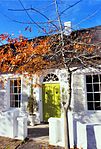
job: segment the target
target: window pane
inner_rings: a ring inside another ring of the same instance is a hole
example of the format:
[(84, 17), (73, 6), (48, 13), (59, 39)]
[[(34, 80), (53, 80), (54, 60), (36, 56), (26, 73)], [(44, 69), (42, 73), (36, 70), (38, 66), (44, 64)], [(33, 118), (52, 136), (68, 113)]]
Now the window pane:
[(87, 101), (93, 101), (93, 93), (87, 93)]
[(99, 82), (99, 79), (98, 75), (93, 75), (93, 82)]
[(86, 83), (92, 83), (92, 76), (91, 75), (87, 75), (86, 78)]
[(14, 93), (17, 93), (17, 87), (14, 87)]
[(59, 79), (57, 78), (55, 78), (55, 81), (59, 81)]
[(87, 92), (92, 92), (92, 84), (87, 84)]
[(101, 110), (100, 102), (95, 102), (95, 110)]
[(14, 100), (10, 100), (10, 105), (11, 107), (15, 107), (15, 103)]
[(19, 93), (19, 101), (21, 101), (21, 95)]
[(10, 86), (13, 86), (13, 81), (15, 80), (10, 80)]
[(21, 93), (21, 87), (17, 87), (17, 93)]
[(99, 92), (101, 92), (101, 83), (100, 82), (99, 87), (100, 85)]
[(15, 95), (15, 100), (18, 101), (18, 95)]
[(10, 93), (13, 93), (13, 87), (10, 87)]
[(10, 95), (10, 105), (11, 107), (15, 107), (15, 99), (14, 95)]
[(20, 102), (18, 102), (18, 107), (20, 107)]
[(15, 95), (15, 107), (18, 107), (18, 95)]
[(11, 94), (10, 97), (11, 100), (14, 100), (15, 99), (13, 94)]
[(94, 101), (100, 101), (100, 93), (94, 93)]
[(19, 101), (15, 101), (15, 107), (19, 107), (18, 102)]
[(14, 80), (14, 86), (17, 86), (17, 80)]
[(101, 74), (100, 76), (100, 83), (101, 81)]
[(93, 106), (93, 102), (88, 102), (88, 110), (94, 110)]
[(14, 87), (14, 93), (21, 93), (21, 87)]
[(17, 86), (21, 86), (21, 80), (18, 79), (17, 82)]
[(93, 84), (94, 90), (94, 92), (99, 92), (99, 84)]

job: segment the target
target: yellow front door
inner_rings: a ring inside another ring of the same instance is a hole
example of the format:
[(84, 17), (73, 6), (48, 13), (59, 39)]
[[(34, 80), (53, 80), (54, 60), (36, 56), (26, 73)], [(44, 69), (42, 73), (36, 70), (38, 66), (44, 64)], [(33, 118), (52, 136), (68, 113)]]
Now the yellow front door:
[(60, 117), (61, 113), (60, 100), (60, 84), (55, 83), (49, 84), (49, 83), (47, 84), (43, 84), (42, 91), (43, 89), (43, 120), (47, 122), (50, 117)]

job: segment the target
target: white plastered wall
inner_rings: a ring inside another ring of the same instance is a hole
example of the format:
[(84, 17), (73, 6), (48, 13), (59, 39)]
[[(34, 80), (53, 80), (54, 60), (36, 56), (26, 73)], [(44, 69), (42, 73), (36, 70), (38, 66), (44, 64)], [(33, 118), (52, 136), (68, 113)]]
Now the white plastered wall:
[(18, 75), (12, 74), (4, 74), (6, 75), (2, 75), (1, 74), (0, 79), (1, 77), (4, 83), (4, 87), (3, 88), (1, 84), (0, 87), (0, 111), (5, 111), (9, 110), (10, 106), (10, 79), (14, 79), (20, 77), (21, 79), (21, 106), (24, 106), (26, 108), (27, 106), (28, 98), (30, 90), (29, 79), (28, 77), (23, 77), (25, 76), (21, 75), (16, 74)]
[(101, 110), (94, 111), (92, 110), (87, 110), (87, 102), (86, 87), (86, 75), (95, 74), (101, 74), (101, 72), (98, 70), (96, 70), (91, 68), (89, 69), (77, 70), (77, 71), (73, 73), (73, 79), (72, 86), (73, 84), (72, 89), (73, 87), (72, 97), (73, 107), (74, 117), (80, 121), (80, 122), (85, 123), (101, 123)]
[(4, 111), (8, 110), (10, 106), (9, 92), (9, 86), (8, 75), (0, 75), (0, 79), (1, 79), (3, 83), (0, 84), (0, 110), (1, 112)]

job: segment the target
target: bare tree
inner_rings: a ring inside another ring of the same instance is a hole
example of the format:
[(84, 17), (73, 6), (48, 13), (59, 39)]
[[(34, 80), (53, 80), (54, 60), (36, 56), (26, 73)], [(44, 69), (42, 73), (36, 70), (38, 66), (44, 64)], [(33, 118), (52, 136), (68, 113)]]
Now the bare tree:
[[(64, 35), (64, 30), (63, 23), (61, 19), (61, 15), (66, 11), (77, 4), (81, 2), (82, 1), (79, 1), (70, 6), (66, 8), (65, 8), (60, 14), (58, 5), (57, 0), (54, 0), (55, 9), (57, 18), (58, 25), (58, 27), (56, 22), (56, 24), (45, 15), (37, 9), (31, 8), (26, 9), (23, 5), (23, 3), (19, 0), (20, 4), (22, 5), (23, 9), (17, 10), (13, 9), (9, 9), (9, 10), (14, 11), (22, 11), (26, 12), (27, 15), (31, 21), (27, 24), (32, 24), (37, 26), (39, 28), (48, 36), (49, 36), (48, 42), (49, 44), (49, 49), (51, 49), (51, 53), (46, 54), (48, 53), (46, 52), (43, 56), (43, 58), (49, 62), (55, 62), (55, 65), (51, 66), (53, 68), (59, 67), (59, 68), (63, 67), (64, 68), (68, 71), (68, 75), (69, 93), (68, 92), (69, 97), (67, 101), (64, 101), (62, 100), (64, 115), (64, 123), (65, 145), (65, 149), (69, 149), (70, 148), (69, 137), (68, 117), (68, 111), (70, 110), (71, 106), (71, 101), (72, 89), (71, 85), (72, 79), (72, 72), (76, 71), (77, 69), (81, 69), (89, 67), (92, 67), (100, 69), (98, 59), (101, 59), (101, 55), (99, 55), (99, 51), (101, 50), (101, 44), (98, 42), (94, 43), (93, 40), (95, 30), (93, 30), (87, 29), (89, 30), (74, 31), (69, 35), (68, 36)], [(33, 18), (30, 16), (28, 12), (30, 10), (36, 12), (42, 16), (47, 20), (46, 23), (47, 26), (47, 23), (51, 24), (51, 28), (49, 29), (43, 27), (38, 23), (40, 22), (35, 22)], [(29, 63), (29, 61), (33, 59), (39, 55), (31, 54), (23, 64), (23, 66)], [(21, 23), (27, 23), (25, 22), (21, 22), (16, 20), (12, 20)], [(74, 69), (70, 69), (73, 67), (75, 67)], [(58, 60), (58, 65), (57, 63)]]

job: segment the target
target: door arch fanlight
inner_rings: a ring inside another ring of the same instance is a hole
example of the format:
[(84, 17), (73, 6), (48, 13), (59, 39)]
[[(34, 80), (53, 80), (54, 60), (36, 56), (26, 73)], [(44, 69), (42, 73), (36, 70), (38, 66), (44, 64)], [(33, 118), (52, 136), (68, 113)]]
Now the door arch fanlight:
[(59, 81), (58, 77), (56, 77), (58, 76), (52, 73), (49, 74), (47, 74), (47, 76), (43, 79), (43, 83), (44, 82), (57, 81)]

